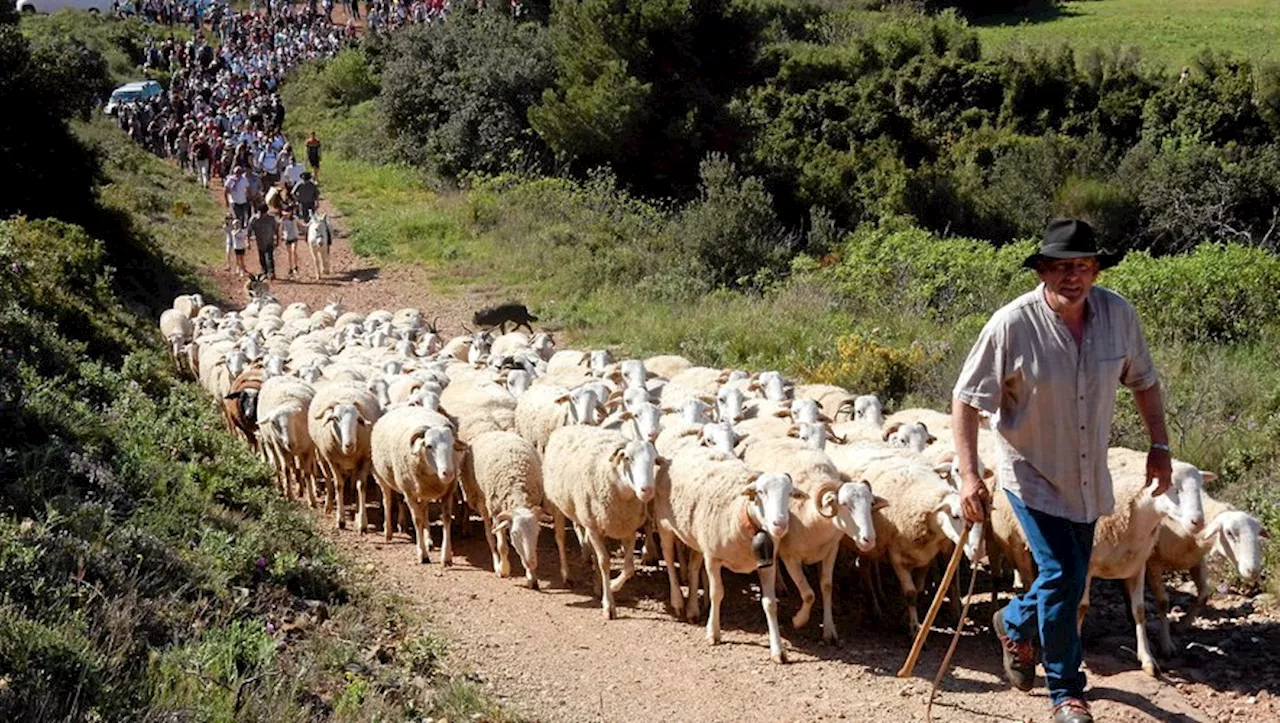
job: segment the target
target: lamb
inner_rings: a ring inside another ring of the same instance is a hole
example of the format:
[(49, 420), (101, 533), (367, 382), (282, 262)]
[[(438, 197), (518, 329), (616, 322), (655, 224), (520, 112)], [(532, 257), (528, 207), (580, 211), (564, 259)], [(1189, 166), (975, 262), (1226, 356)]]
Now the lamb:
[[(616, 618), (617, 610), (613, 596), (634, 573), (634, 555), (632, 551), (636, 534), (646, 522), (648, 502), (654, 498), (656, 469), (665, 463), (651, 442), (626, 439), (620, 432), (579, 425), (556, 429), (549, 439), (543, 458), (544, 499), (555, 509), (553, 523), (559, 555), (561, 580), (568, 584), (568, 569), (565, 545), (564, 518), (573, 520), (585, 553), (588, 543), (594, 554), (600, 585), (602, 608), (607, 619)], [(609, 580), (611, 558), (605, 542), (608, 538), (624, 541), (624, 570), (617, 579)]]
[(373, 426), (370, 439), (372, 473), (382, 493), (385, 537), (390, 541), (394, 516), (394, 493), (402, 494), (412, 516), (420, 562), (429, 563), (430, 546), (428, 503), (440, 500), (444, 509), (442, 552), (442, 565), (452, 566), (451, 520), (458, 470), (458, 455), (466, 453), (466, 445), (456, 439), (451, 422), (439, 413), (416, 407), (400, 407), (382, 416)]
[(205, 305), (201, 294), (197, 293), (188, 295), (181, 295), (175, 298), (172, 308), (189, 318), (195, 318)]
[[(1241, 578), (1248, 581), (1256, 580), (1261, 570), (1263, 541), (1270, 539), (1268, 532), (1257, 518), (1206, 495), (1202, 496), (1207, 526), (1200, 534), (1193, 534), (1175, 520), (1165, 519), (1160, 528), (1155, 549), (1146, 564), (1146, 582), (1151, 588), (1156, 605), (1160, 646), (1167, 655), (1174, 652), (1168, 621), (1169, 600), (1163, 582), (1163, 572), (1190, 570), (1198, 595), (1181, 620), (1185, 626), (1202, 611), (1211, 593), (1208, 583), (1206, 556), (1219, 555), (1232, 562)], [(1203, 471), (1202, 476), (1207, 483), (1217, 477), (1213, 473)]]
[(183, 348), (194, 336), (194, 325), (190, 317), (183, 310), (175, 309), (168, 309), (161, 313), (159, 324), (161, 333), (169, 345), (170, 357), (178, 371), (183, 370), (181, 361)]
[(743, 457), (746, 464), (753, 468), (788, 473), (797, 489), (807, 494), (813, 502), (793, 511), (790, 530), (779, 547), (778, 554), (802, 596), (802, 605), (791, 620), (797, 630), (807, 624), (816, 597), (803, 572), (803, 565), (822, 562), (820, 584), (823, 600), (823, 640), (838, 641), (834, 618), (833, 595), (835, 563), (842, 537), (847, 536), (865, 551), (875, 547), (878, 533), (872, 525), (872, 511), (885, 503), (873, 495), (871, 486), (862, 480), (855, 480), (841, 474), (826, 455), (806, 448), (795, 440), (781, 439), (751, 446)]
[(258, 434), (264, 452), (276, 470), (285, 496), (292, 497), (291, 484), (297, 487), (297, 497), (305, 490), (310, 506), (314, 508), (316, 503), (313, 487), (307, 478), (314, 473), (314, 446), (308, 430), (307, 416), (315, 390), (308, 384), (292, 377), (280, 376), (264, 380), (258, 395)]
[[(359, 531), (364, 532), (367, 528), (365, 501), (365, 485), (370, 473), (370, 430), (380, 417), (380, 409), (376, 399), (364, 383), (342, 382), (330, 382), (319, 386), (309, 409), (308, 429), (314, 443), (319, 466), (326, 481), (325, 513), (335, 512), (335, 524), (340, 529), (345, 529), (345, 491), (348, 484), (355, 484), (360, 504), (357, 516)], [(333, 504), (336, 492), (336, 510)]]
[(461, 466), (461, 477), (467, 503), (482, 517), (486, 537), (493, 559), (495, 573), (504, 578), (511, 574), (507, 546), (507, 535), (524, 565), (526, 578), (531, 589), (538, 590), (537, 567), (537, 540), (543, 513), (541, 507), (543, 496), (541, 459), (531, 443), (512, 432), (497, 431), (480, 434), (471, 440), (470, 449)]
[[(787, 474), (764, 474), (751, 470), (739, 460), (701, 449), (691, 449), (673, 459), (653, 506), (668, 575), (672, 610), (677, 613), (684, 607), (688, 619), (697, 620), (698, 564), (705, 565), (709, 588), (710, 612), (706, 630), (707, 639), (714, 644), (720, 642), (720, 609), (724, 595), (721, 568), (744, 574), (758, 569), (761, 585), (761, 601), (767, 621), (771, 660), (780, 664), (786, 661), (777, 619), (777, 604), (775, 594), (776, 564), (758, 568), (752, 542), (757, 530), (764, 530), (773, 541), (775, 553), (789, 530), (791, 500), (808, 498), (805, 493), (795, 489)], [(675, 538), (691, 549), (689, 605), (685, 606), (675, 567)]]

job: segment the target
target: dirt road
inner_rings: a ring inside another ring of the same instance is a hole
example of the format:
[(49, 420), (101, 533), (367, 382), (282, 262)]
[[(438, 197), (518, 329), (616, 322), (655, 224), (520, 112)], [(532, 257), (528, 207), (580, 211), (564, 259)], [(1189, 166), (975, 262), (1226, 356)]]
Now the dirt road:
[[(797, 605), (794, 594), (780, 601), (790, 665), (770, 664), (762, 614), (752, 578), (726, 574), (723, 644), (710, 647), (701, 627), (676, 621), (664, 609), (666, 577), (659, 569), (643, 568), (619, 595), (620, 619), (607, 622), (583, 581), (570, 590), (547, 584), (540, 593), (492, 575), (486, 543), (477, 535), (461, 540), (453, 568), (419, 564), (405, 535), (385, 544), (379, 532), (362, 537), (351, 531), (332, 534), (337, 544), (384, 585), (411, 599), (452, 644), (452, 667), (472, 672), (508, 709), (542, 721), (801, 721), (854, 720), (887, 723), (923, 720), (924, 703), (948, 634), (936, 633), (912, 680), (894, 678), (911, 642), (894, 614), (884, 621), (870, 619), (852, 581), (837, 581), (837, 624), (844, 642), (839, 646), (822, 645), (816, 619), (806, 630), (792, 631), (788, 622)], [(1246, 598), (1221, 594), (1207, 617), (1177, 641), (1185, 646), (1179, 666), (1162, 681), (1143, 676), (1135, 660), (1133, 634), (1111, 586), (1097, 583), (1086, 631), (1087, 661), (1095, 712), (1101, 721), (1280, 721), (1280, 629), (1273, 614), (1260, 611)], [(409, 267), (381, 268), (351, 252), (339, 212), (329, 209), (340, 231), (333, 252), (335, 277), (319, 283), (282, 281), (272, 287), (282, 302), (305, 301), (315, 308), (338, 296), (354, 311), (417, 305), (451, 331), (458, 329), (483, 298), (448, 299), (432, 294), (423, 271)], [(955, 668), (935, 707), (935, 719), (947, 721), (1016, 721), (1049, 719), (1043, 687), (1028, 695), (1010, 689), (1000, 678), (998, 648), (986, 624), (992, 611), (984, 594), (956, 656)], [(223, 269), (207, 269), (227, 300), (245, 300), (239, 280)], [(542, 536), (540, 578), (549, 582), (556, 558), (551, 534)], [(578, 580), (587, 581), (574, 548), (570, 552)]]

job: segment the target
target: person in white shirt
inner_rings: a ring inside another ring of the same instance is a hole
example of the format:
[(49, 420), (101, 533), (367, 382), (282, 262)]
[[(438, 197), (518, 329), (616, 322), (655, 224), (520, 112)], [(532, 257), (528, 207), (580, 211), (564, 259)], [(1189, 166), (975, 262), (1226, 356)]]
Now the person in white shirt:
[(250, 211), (248, 199), (250, 185), (245, 173), (245, 169), (241, 166), (237, 166), (231, 175), (225, 179), (224, 184), (227, 201), (235, 216), (242, 226), (247, 223)]
[(290, 158), (281, 175), (285, 187), (292, 190), (301, 180), (301, 176), (304, 170), (304, 166), (295, 159)]

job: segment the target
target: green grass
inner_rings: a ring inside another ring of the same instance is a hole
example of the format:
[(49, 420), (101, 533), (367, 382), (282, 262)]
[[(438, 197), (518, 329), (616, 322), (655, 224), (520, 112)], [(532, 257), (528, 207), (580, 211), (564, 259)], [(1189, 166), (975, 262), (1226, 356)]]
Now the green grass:
[(139, 66), (147, 37), (153, 37), (159, 40), (172, 38), (183, 42), (191, 37), (190, 29), (183, 27), (167, 28), (146, 23), (136, 18), (123, 21), (80, 11), (64, 11), (50, 14), (22, 14), (21, 31), (30, 38), (72, 36), (101, 53), (106, 59), (113, 78), (121, 84), (146, 77)]
[(1147, 59), (1164, 65), (1175, 73), (1203, 49), (1229, 50), (1255, 61), (1280, 61), (1280, 6), (1271, 0), (1078, 0), (1055, 7), (1044, 7), (1013, 13), (980, 17), (970, 20), (985, 48), (995, 50), (1029, 46), (1055, 47), (1066, 44), (1080, 52), (1090, 48), (1137, 47)]

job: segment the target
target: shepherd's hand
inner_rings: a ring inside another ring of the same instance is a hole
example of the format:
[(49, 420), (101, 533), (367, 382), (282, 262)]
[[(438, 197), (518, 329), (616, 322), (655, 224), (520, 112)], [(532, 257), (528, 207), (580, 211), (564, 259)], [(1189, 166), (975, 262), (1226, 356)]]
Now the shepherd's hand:
[(962, 473), (962, 487), (961, 491), (962, 511), (966, 520), (972, 523), (980, 523), (986, 520), (986, 511), (991, 503), (991, 494), (979, 475), (971, 471)]
[(1153, 497), (1164, 494), (1170, 488), (1172, 472), (1170, 453), (1166, 450), (1153, 448), (1149, 452), (1147, 462), (1146, 477), (1148, 486), (1154, 481), (1155, 486), (1151, 493)]

